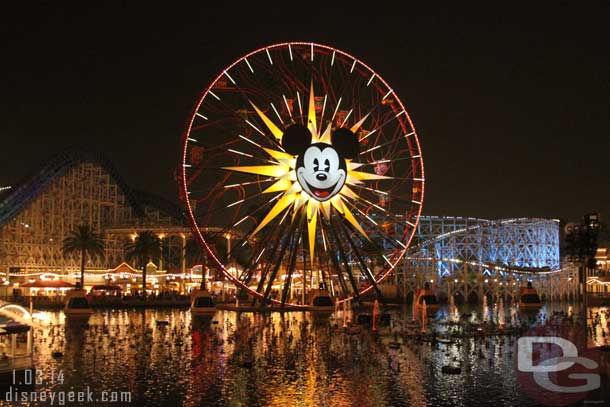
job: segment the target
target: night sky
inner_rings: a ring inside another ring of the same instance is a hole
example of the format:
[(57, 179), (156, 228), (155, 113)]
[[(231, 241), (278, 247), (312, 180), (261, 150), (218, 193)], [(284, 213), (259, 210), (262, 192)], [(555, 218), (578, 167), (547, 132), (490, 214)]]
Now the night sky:
[(405, 103), (420, 134), (426, 173), (426, 192), (424, 210), (425, 214), (474, 216), (488, 218), (535, 216), (577, 219), (587, 211), (598, 211), (610, 217), (609, 109), (610, 95), (609, 8), (596, 2), (573, 2), (569, 5), (545, 4), (502, 8), (490, 1), (487, 7), (465, 7), (461, 1), (453, 8), (380, 8), (374, 1), (364, 10), (352, 2), (332, 10), (306, 2), (282, 3), (292, 9), (283, 9), (258, 2), (249, 10), (232, 1), (214, 8), (201, 1), (198, 7), (166, 8), (150, 2), (126, 2), (91, 8), (62, 8), (50, 5), (0, 11), (0, 186), (13, 185), (43, 164), (48, 157), (78, 143), (103, 152), (114, 162), (129, 184), (177, 200), (177, 187), (172, 175), (179, 162), (179, 137), (198, 94), (221, 69), (245, 53), (258, 47), (284, 41), (312, 41), (334, 46), (357, 56), (379, 72)]

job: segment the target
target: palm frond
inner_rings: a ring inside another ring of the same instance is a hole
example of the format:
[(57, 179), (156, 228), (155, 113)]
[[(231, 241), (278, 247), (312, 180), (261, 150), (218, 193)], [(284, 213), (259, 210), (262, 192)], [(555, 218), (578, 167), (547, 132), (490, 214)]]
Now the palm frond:
[(161, 245), (161, 240), (153, 231), (144, 231), (139, 233), (133, 241), (128, 243), (125, 248), (125, 256), (128, 261), (136, 260), (136, 261), (140, 267), (144, 266), (151, 260), (156, 260), (161, 257), (162, 252)]
[(76, 253), (80, 253), (83, 251), (90, 256), (104, 257), (105, 247), (104, 237), (100, 234), (95, 232), (91, 226), (87, 225), (80, 225), (65, 238), (62, 243), (62, 251), (65, 256), (71, 255)]

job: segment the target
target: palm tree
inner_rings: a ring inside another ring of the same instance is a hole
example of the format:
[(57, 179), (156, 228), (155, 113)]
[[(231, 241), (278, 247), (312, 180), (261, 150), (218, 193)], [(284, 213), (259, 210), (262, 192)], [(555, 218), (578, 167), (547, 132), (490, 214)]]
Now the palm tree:
[(126, 250), (125, 254), (128, 261), (136, 260), (138, 264), (142, 269), (142, 275), (144, 292), (144, 296), (146, 299), (146, 266), (148, 262), (159, 258), (162, 254), (161, 239), (153, 232), (148, 230), (139, 233), (133, 241), (128, 243), (125, 250)]
[(95, 232), (91, 226), (87, 225), (79, 225), (76, 230), (73, 230), (63, 241), (62, 251), (64, 256), (79, 253), (81, 257), (81, 276), (80, 283), (82, 288), (84, 288), (84, 273), (87, 255), (102, 257), (104, 256), (105, 244), (102, 235)]

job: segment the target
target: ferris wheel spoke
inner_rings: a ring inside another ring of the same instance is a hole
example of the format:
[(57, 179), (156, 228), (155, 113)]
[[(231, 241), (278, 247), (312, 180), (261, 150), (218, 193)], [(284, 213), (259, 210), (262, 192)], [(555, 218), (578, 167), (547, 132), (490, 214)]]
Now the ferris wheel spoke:
[[(355, 124), (351, 126), (351, 130), (355, 132), (358, 131), (368, 117), (373, 115), (374, 112), (379, 108), (383, 106), (386, 99), (393, 91), (390, 89), (386, 94), (375, 102), (372, 107), (368, 109), (368, 112), (355, 121)], [(340, 125), (341, 127), (345, 126), (346, 122), (356, 106), (359, 106), (363, 100), (368, 94), (370, 97), (370, 93), (366, 92), (370, 84), (370, 79), (364, 88), (359, 90), (365, 90), (365, 92), (359, 92), (357, 97), (352, 103), (352, 107)], [(348, 95), (344, 94), (345, 89), (341, 94), (340, 100)], [(371, 133), (370, 133), (360, 140), (361, 141), (368, 137)], [(372, 133), (377, 131), (380, 128), (376, 128)], [(374, 73), (371, 79), (375, 77)]]
[(290, 236), (284, 236), (284, 231), (286, 230), (288, 223), (284, 223), (282, 222), (276, 235), (276, 238), (272, 242), (272, 249), (268, 251), (269, 254), (265, 257), (268, 259), (265, 264), (264, 268), (261, 272), (261, 276), (256, 290), (257, 293), (262, 294), (266, 279), (269, 272), (273, 264), (273, 260), (282, 240)]
[[(328, 281), (330, 283), (331, 278), (330, 273), (330, 266), (328, 263), (329, 259), (325, 262), (324, 260), (320, 251), (318, 251), (315, 255), (317, 258), (320, 274), (323, 284), (332, 289), (332, 285), (325, 283)], [(347, 297), (347, 290), (341, 284), (340, 286), (345, 297)], [(324, 268), (325, 263), (328, 268), (329, 268), (329, 272), (327, 273)], [(326, 257), (329, 258), (328, 253), (326, 253)], [(313, 272), (313, 267), (311, 268), (312, 272)], [(313, 265), (313, 260), (312, 263)]]
[(209, 154), (211, 153), (218, 154), (215, 152), (219, 151), (224, 152), (228, 146), (238, 143), (238, 140), (234, 139), (229, 141), (225, 143), (214, 145), (209, 145), (205, 144), (200, 140), (189, 137), (187, 140), (188, 144), (203, 148), (205, 152)]
[[(365, 122), (369, 117), (373, 117), (374, 112), (378, 109), (383, 106), (383, 99), (379, 99), (368, 109), (367, 113), (363, 115), (357, 120), (355, 122), (350, 128), (353, 132), (355, 132), (361, 129)], [(364, 97), (366, 97), (366, 93), (358, 96), (357, 100), (352, 103), (353, 106), (358, 106)], [(341, 127), (345, 126), (346, 123), (349, 117), (346, 117), (341, 124)], [(354, 109), (355, 108), (351, 108), (350, 112)], [(360, 140), (361, 142), (364, 138)], [(369, 136), (367, 135), (365, 138)]]
[(391, 198), (398, 201), (403, 202), (420, 204), (422, 203), (418, 201), (414, 201), (408, 198), (402, 197), (404, 196), (399, 196), (390, 192), (382, 191), (377, 189), (371, 188), (361, 184), (350, 184), (350, 187), (354, 187), (360, 189), (365, 190), (379, 196)]
[(245, 153), (241, 151), (234, 149), (227, 149), (227, 152), (237, 155), (253, 159), (265, 162), (266, 164), (275, 165), (279, 165), (279, 163), (262, 157), (254, 156), (253, 154)]
[[(282, 224), (278, 232), (276, 229), (268, 229), (264, 234), (264, 238), (261, 238), (261, 242), (265, 242), (261, 250), (253, 250), (253, 254), (248, 261), (246, 266), (242, 272), (239, 278), (245, 285), (249, 284), (253, 276), (256, 266), (268, 247), (267, 244), (272, 243), (273, 247), (271, 250), (272, 255), (277, 248), (278, 240), (281, 236), (287, 224)], [(256, 225), (246, 234), (250, 235), (256, 227)], [(265, 280), (263, 278), (261, 272), (261, 280)], [(254, 249), (258, 249), (258, 245), (257, 247)], [(270, 265), (270, 262), (266, 263)]]
[[(327, 223), (323, 220), (323, 216), (319, 218), (320, 226), (320, 230), (323, 242), (324, 252), (329, 260), (336, 271), (337, 278), (342, 292), (345, 299), (349, 297), (349, 290), (345, 282), (341, 268), (337, 259), (332, 250), (332, 247), (330, 251), (327, 246), (330, 246), (330, 239), (326, 237), (325, 228)], [(328, 279), (332, 281), (331, 265), (329, 265)], [(321, 251), (319, 250), (316, 252), (318, 253), (319, 263), (322, 264), (321, 255)]]
[(276, 178), (267, 178), (263, 179), (254, 181), (250, 181), (234, 184), (225, 185), (222, 187), (226, 189), (233, 188), (246, 186), (253, 185), (257, 185), (261, 183), (264, 183), (272, 181), (276, 181)]
[(350, 207), (351, 206), (362, 216), (366, 218), (371, 224), (376, 233), (396, 249), (406, 249), (406, 245), (394, 238), (388, 235), (383, 228), (379, 226), (379, 224), (354, 204), (350, 203)]
[[(215, 238), (218, 236), (224, 236), (228, 233), (231, 233), (235, 227), (242, 223), (246, 219), (254, 216), (258, 211), (263, 210), (267, 206), (271, 204), (279, 195), (276, 198), (270, 201), (266, 204), (260, 207), (256, 207), (255, 209), (244, 215), (243, 214), (242, 220), (238, 221), (237, 223), (232, 225), (230, 224), (219, 231), (210, 233), (209, 236), (211, 238)], [(255, 224), (248, 232), (244, 234), (242, 238), (237, 242), (236, 247), (241, 247), (245, 245), (249, 240), (252, 234), (256, 227)]]
[(393, 180), (406, 181), (424, 182), (425, 180), (424, 178), (418, 177), (392, 177)]
[[(294, 237), (294, 243), (292, 249), (290, 253), (290, 257), (288, 269), (288, 273), (285, 277), (282, 293), (281, 300), (281, 306), (284, 307), (290, 289), (292, 284), (292, 276), (294, 271), (299, 248), (302, 237), (298, 229)], [(301, 222), (301, 228), (302, 226), (302, 220)]]
[[(337, 275), (340, 286), (342, 292), (344, 297), (348, 297), (349, 296), (347, 288), (343, 279), (340, 275), (340, 267), (335, 256), (334, 256), (329, 252), (328, 247), (331, 243), (327, 243), (328, 239), (326, 236), (323, 221), (321, 216), (317, 221), (319, 224), (319, 228), (322, 239), (324, 251), (320, 250), (317, 250), (314, 255), (317, 257), (319, 267), (322, 271), (324, 263), (328, 268), (328, 276), (329, 283), (332, 279), (332, 271), (333, 267), (337, 271)], [(323, 258), (322, 254), (326, 255)]]
[(371, 165), (376, 166), (380, 164), (386, 164), (393, 163), (401, 161), (411, 161), (412, 157), (408, 156), (410, 157), (394, 158), (390, 158), (378, 160), (370, 162), (360, 163), (362, 167), (363, 166), (367, 166)]
[[(252, 95), (245, 92), (243, 88), (239, 88), (240, 93), (243, 100), (247, 105), (250, 105), (254, 108), (258, 118), (262, 120), (264, 125), (269, 129), (273, 137), (270, 137), (257, 126), (249, 120), (245, 120), (246, 124), (255, 130), (255, 132), (265, 137), (273, 143), (274, 148), (278, 148), (283, 150), (281, 145), (276, 141), (282, 135), (277, 133), (281, 131), (252, 101)], [(274, 113), (277, 117), (282, 125), (284, 125), (284, 121), (272, 100), (270, 100), (264, 95), (257, 95), (261, 98), (268, 99), (264, 102), (269, 103)], [(292, 119), (292, 112), (289, 107), (284, 93), (282, 93), (284, 102), (291, 119)], [(283, 88), (287, 89), (288, 87), (286, 83)]]
[(386, 120), (372, 130), (367, 134), (358, 140), (361, 142), (365, 140), (369, 137), (376, 133), (381, 129), (401, 116), (405, 114), (405, 113), (404, 109), (396, 114), (394, 114), (391, 118)]
[(349, 265), (349, 261), (340, 239), (336, 230), (333, 226), (332, 217), (337, 216), (334, 210), (330, 212), (335, 215), (331, 215), (331, 218), (328, 222), (330, 230), (333, 236), (338, 250), (340, 255), (341, 260), (347, 274), (355, 296), (356, 300), (360, 301), (359, 293), (359, 289), (356, 281), (352, 272), (351, 266)]
[(374, 288), (379, 298), (384, 302), (382, 294), (372, 273), (361, 255), (357, 246), (352, 239), (349, 231), (346, 227), (345, 223), (342, 219), (340, 223), (342, 228), (343, 232), (357, 259), (361, 270), (364, 274), (369, 282)]
[[(384, 248), (378, 245), (374, 240), (369, 240), (370, 243), (378, 253), (382, 253), (384, 252)], [(392, 263), (385, 254), (381, 254), (381, 256), (387, 264), (391, 267), (395, 267), (395, 264)], [(355, 230), (352, 225), (348, 223), (344, 223), (344, 226), (350, 231), (355, 234)], [(378, 273), (377, 275), (373, 277), (376, 281), (380, 274)], [(396, 249), (394, 252), (390, 254), (393, 257), (396, 252)], [(369, 271), (370, 273), (370, 268)], [(371, 274), (372, 276), (372, 271)]]
[[(339, 102), (334, 106), (338, 107), (340, 105), (340, 101), (345, 97), (347, 97), (348, 91), (347, 93), (348, 88), (354, 88), (358, 86), (354, 83), (347, 81), (343, 81), (340, 86), (342, 87), (338, 91), (333, 94), (334, 98)], [(353, 72), (353, 68), (356, 62), (356, 59), (353, 59), (353, 63), (351, 71), (349, 72), (350, 76)], [(334, 72), (338, 75), (342, 73), (335, 70)], [(332, 75), (329, 75), (329, 82), (332, 78)], [(330, 119), (331, 123), (334, 117), (334, 113), (333, 117)], [(332, 84), (332, 82), (329, 83)], [(360, 77), (355, 77), (358, 78)]]
[[(248, 233), (246, 233), (238, 243), (238, 247), (245, 245), (254, 235), (256, 231), (258, 224), (255, 224), (250, 230)], [(254, 213), (255, 213), (267, 206), (268, 206), (276, 200), (276, 198), (275, 198), (266, 203), (263, 207), (259, 207), (254, 210), (251, 214), (246, 215), (241, 219), (245, 219), (249, 217), (252, 217)], [(283, 223), (283, 217), (281, 221), (280, 219), (280, 224)], [(277, 197), (281, 196), (281, 194), (280, 193)], [(238, 221), (239, 224), (242, 221)], [(235, 227), (235, 225), (232, 226)]]
[(261, 257), (265, 250), (264, 246), (260, 252), (255, 252), (249, 259), (244, 268), (238, 277), (238, 280), (247, 285), (249, 284), (253, 276), (257, 258)]
[[(297, 222), (292, 222), (288, 234), (284, 239), (281, 246), (279, 251), (279, 255), (275, 264), (268, 283), (263, 296), (264, 298), (264, 303), (268, 303), (273, 284), (276, 278), (279, 268), (280, 268), (287, 249), (293, 239), (295, 239), (295, 230), (297, 227)], [(303, 214), (299, 212), (300, 221), (299, 219), (299, 224), (301, 224), (304, 218)]]
[[(235, 206), (240, 205), (253, 199), (263, 195), (263, 192), (259, 192), (249, 196), (233, 202), (227, 205), (222, 205), (210, 210), (209, 208), (206, 212), (206, 215), (215, 214), (228, 209)], [(244, 217), (252, 216), (252, 214), (265, 207), (269, 205), (281, 197), (282, 193), (276, 195), (264, 203), (263, 206), (259, 207), (251, 213)], [(227, 228), (231, 228), (237, 226), (236, 224), (227, 226)], [(243, 221), (243, 217), (239, 220)]]
[[(239, 122), (244, 124), (244, 133), (250, 131), (254, 134), (258, 134), (264, 142), (269, 144), (272, 148), (282, 148), (281, 146), (274, 137), (271, 137), (263, 131), (251, 121), (249, 119), (249, 115), (247, 119), (237, 113), (234, 107), (229, 106), (224, 102), (222, 102), (231, 117)], [(252, 102), (247, 97), (247, 95), (242, 92), (240, 92), (242, 96), (246, 102), (246, 106), (250, 106)], [(259, 117), (256, 106), (254, 108), (256, 113), (257, 113), (256, 117)], [(237, 136), (243, 139), (245, 137), (241, 135)], [(232, 140), (238, 140), (236, 138)]]
[[(407, 220), (404, 220), (401, 216), (390, 213), (386, 211), (376, 211), (375, 215), (380, 216), (384, 219), (390, 220), (392, 222), (405, 228), (415, 228), (415, 224)], [(375, 221), (363, 212), (359, 208), (355, 208), (364, 216), (366, 216), (369, 221), (375, 225), (375, 227), (379, 228), (378, 222)], [(372, 207), (368, 207), (365, 209), (369, 209)], [(374, 206), (372, 210), (376, 209)]]
[[(384, 143), (375, 145), (376, 146), (372, 147), (360, 152), (359, 155), (367, 154), (380, 149), (387, 146), (397, 142), (397, 140), (395, 139), (393, 139), (389, 141)], [(370, 132), (369, 135), (371, 134)]]

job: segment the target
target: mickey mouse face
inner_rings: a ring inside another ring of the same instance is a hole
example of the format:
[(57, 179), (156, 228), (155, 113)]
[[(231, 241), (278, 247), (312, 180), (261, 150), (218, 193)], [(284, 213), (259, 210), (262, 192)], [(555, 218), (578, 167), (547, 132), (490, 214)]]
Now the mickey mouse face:
[(356, 135), (347, 129), (341, 128), (332, 133), (332, 144), (320, 143), (311, 144), (311, 134), (308, 129), (300, 125), (293, 125), (286, 129), (283, 136), (283, 145), (287, 152), (297, 156), (296, 169), (297, 180), (304, 191), (318, 201), (323, 202), (328, 200), (339, 193), (345, 182), (347, 175), (347, 166), (346, 159), (354, 158), (358, 153), (358, 141)]

